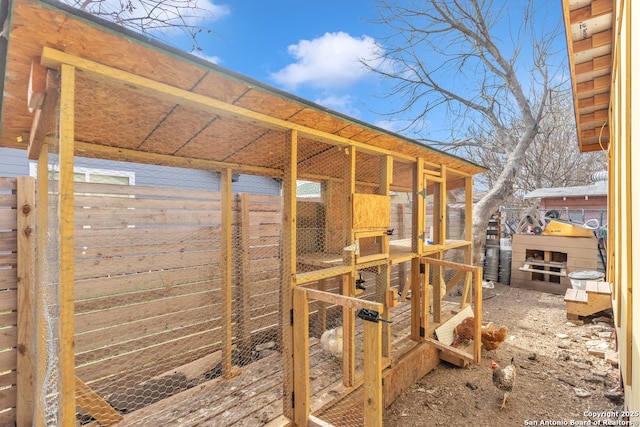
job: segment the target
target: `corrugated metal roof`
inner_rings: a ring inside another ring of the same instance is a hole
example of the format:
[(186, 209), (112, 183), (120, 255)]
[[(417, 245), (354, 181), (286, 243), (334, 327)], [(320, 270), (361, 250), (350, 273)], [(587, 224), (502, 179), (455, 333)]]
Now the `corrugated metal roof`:
[(608, 187), (607, 181), (599, 181), (592, 184), (583, 186), (544, 188), (534, 190), (524, 196), (525, 199), (540, 198), (567, 197), (599, 196), (606, 196)]

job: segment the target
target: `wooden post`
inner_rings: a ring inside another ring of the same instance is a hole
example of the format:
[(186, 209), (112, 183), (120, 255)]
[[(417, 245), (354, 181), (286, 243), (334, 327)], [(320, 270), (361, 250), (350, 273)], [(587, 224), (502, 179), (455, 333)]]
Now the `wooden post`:
[(220, 179), (221, 201), (221, 255), (222, 281), (221, 285), (222, 303), (222, 358), (221, 362), (222, 374), (223, 378), (228, 378), (232, 377), (232, 316), (232, 225), (232, 170), (228, 169), (222, 169)]
[[(387, 154), (381, 160), (382, 165), (380, 173), (380, 178), (381, 184), (378, 191), (380, 195), (390, 197), (390, 186), (393, 179), (393, 158)], [(382, 304), (386, 302), (387, 291), (390, 287), (391, 277), (390, 266), (388, 262), (387, 264), (380, 266), (376, 282), (376, 300)], [(382, 356), (390, 358), (391, 329), (390, 324), (386, 322), (382, 324)], [(382, 236), (383, 242), (383, 252), (389, 254), (389, 236), (385, 234)], [(386, 310), (381, 316), (385, 320), (390, 320), (390, 310)]]
[(33, 274), (34, 270), (35, 250), (34, 240), (36, 236), (35, 183), (33, 177), (17, 177), (17, 184), (17, 274), (18, 278), (17, 289), (17, 314), (18, 318), (17, 325), (17, 382), (16, 423), (18, 427), (33, 425), (34, 403), (34, 371), (35, 357), (34, 353), (35, 341), (34, 330), (35, 282)]
[[(421, 299), (424, 299), (424, 292), (421, 294), (422, 283), (423, 277), (420, 272), (421, 259), (424, 249), (425, 215), (425, 208), (424, 185), (425, 181), (424, 172), (424, 159), (417, 158), (413, 185), (412, 234), (412, 251), (418, 256), (412, 259), (410, 281), (411, 279), (411, 339), (415, 341), (421, 341), (421, 333), (420, 329), (422, 320), (420, 307)], [(428, 296), (425, 303), (428, 306)], [(423, 289), (428, 289), (426, 284)], [(402, 298), (407, 297), (403, 293)]]
[(297, 165), (298, 151), (298, 135), (296, 130), (292, 130), (287, 135), (285, 144), (288, 161), (285, 168), (282, 185), (283, 190), (282, 263), (281, 312), (283, 371), (283, 414), (291, 419), (298, 415), (299, 408), (292, 408), (293, 403), (290, 399), (294, 390), (294, 379), (296, 374), (293, 370), (292, 362), (296, 351), (300, 351), (299, 347), (293, 345), (291, 315), (293, 308), (292, 291), (296, 284), (296, 225), (297, 221), (296, 198)]
[[(343, 322), (343, 384), (347, 387), (353, 386), (355, 382), (355, 310), (346, 306), (342, 306)], [(342, 295), (354, 297), (355, 286), (353, 273), (342, 275)]]
[(37, 164), (38, 187), (37, 214), (37, 237), (38, 241), (37, 248), (36, 284), (35, 288), (36, 296), (36, 356), (35, 397), (35, 412), (33, 425), (40, 426), (45, 425), (45, 378), (47, 355), (46, 339), (47, 335), (46, 317), (45, 272), (47, 263), (46, 256), (48, 241), (47, 237), (48, 229), (49, 198), (48, 193), (49, 188), (48, 169), (48, 147), (46, 143), (41, 149)]
[(368, 427), (382, 426), (383, 405), (382, 388), (382, 326), (380, 322), (364, 321), (364, 417), (364, 425)]
[(476, 364), (480, 364), (481, 358), (481, 335), (482, 313), (482, 268), (478, 267), (475, 267), (474, 274), (474, 313), (475, 323), (474, 346), (474, 361)]
[(59, 276), (59, 333), (60, 351), (58, 356), (60, 363), (60, 419), (61, 425), (68, 426), (75, 425), (76, 420), (75, 383), (74, 323), (74, 148), (75, 68), (62, 63), (61, 70), (60, 115), (59, 134), (59, 197), (58, 204), (59, 232), (59, 260), (60, 265)]
[(306, 288), (301, 287), (296, 287), (293, 291), (293, 311), (294, 315), (293, 340), (296, 348), (293, 355), (294, 381), (294, 400), (295, 410), (294, 421), (296, 426), (307, 426), (310, 412), (309, 401), (310, 392), (309, 369), (309, 339), (308, 335), (309, 325), (309, 311)]
[(420, 315), (420, 331), (421, 329), (420, 339), (423, 339), (427, 337), (429, 322), (430, 295), (429, 286), (430, 264), (424, 261), (424, 273), (422, 276), (421, 285), (421, 292), (418, 293), (418, 295), (422, 295), (422, 301)]

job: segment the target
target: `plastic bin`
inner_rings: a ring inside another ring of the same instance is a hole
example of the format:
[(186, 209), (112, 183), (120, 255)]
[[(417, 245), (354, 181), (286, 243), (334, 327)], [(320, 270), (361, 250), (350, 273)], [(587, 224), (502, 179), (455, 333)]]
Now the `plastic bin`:
[(586, 281), (599, 281), (605, 278), (605, 274), (599, 271), (587, 270), (583, 270), (569, 273), (568, 276), (573, 289), (586, 290)]

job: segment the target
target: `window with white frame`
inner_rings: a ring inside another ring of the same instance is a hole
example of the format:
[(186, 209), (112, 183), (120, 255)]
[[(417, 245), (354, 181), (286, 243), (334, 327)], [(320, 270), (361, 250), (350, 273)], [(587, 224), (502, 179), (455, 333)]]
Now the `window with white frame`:
[[(135, 172), (92, 168), (80, 167), (74, 167), (74, 181), (79, 182), (84, 182), (128, 185), (135, 185)], [(57, 180), (59, 175), (59, 166), (49, 164), (48, 167), (50, 180)], [(37, 177), (37, 165), (33, 162), (29, 164), (30, 170), (30, 176)]]

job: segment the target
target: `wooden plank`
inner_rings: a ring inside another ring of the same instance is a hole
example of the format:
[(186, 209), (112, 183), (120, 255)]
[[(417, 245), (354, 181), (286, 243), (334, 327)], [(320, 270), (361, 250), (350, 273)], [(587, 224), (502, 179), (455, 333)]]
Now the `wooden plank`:
[(375, 427), (377, 426), (382, 427), (383, 411), (384, 408), (382, 396), (382, 326), (380, 322), (364, 321), (364, 425)]
[(60, 420), (63, 425), (73, 425), (75, 421), (75, 367), (74, 344), (74, 251), (74, 204), (73, 200), (74, 184), (74, 120), (75, 68), (64, 63), (61, 67), (61, 89), (60, 96), (59, 153), (60, 171), (58, 211), (60, 220), (59, 229), (59, 256), (60, 260), (59, 283), (59, 342), (60, 348), (59, 352), (60, 408)]
[[(37, 372), (46, 372), (48, 354), (47, 349), (47, 330), (46, 305), (47, 296), (43, 284), (47, 265), (48, 229), (48, 216), (49, 206), (48, 189), (49, 185), (48, 162), (48, 146), (46, 145), (41, 148), (37, 163), (38, 184), (37, 195), (37, 225), (38, 229), (36, 250), (37, 254), (35, 297), (36, 301), (35, 309), (39, 310), (35, 313), (36, 325), (36, 355), (35, 368)], [(34, 415), (34, 425), (45, 425), (46, 399), (36, 399)], [(35, 396), (44, 396), (46, 388), (46, 379), (44, 375), (36, 375), (34, 384)]]
[(21, 426), (33, 425), (33, 417), (35, 405), (34, 397), (35, 357), (33, 350), (35, 346), (34, 323), (35, 291), (36, 284), (34, 275), (35, 263), (36, 216), (35, 181), (33, 177), (17, 177), (18, 208), (16, 212), (18, 219), (18, 274), (19, 280), (17, 292), (18, 324), (17, 348), (22, 350), (18, 352), (17, 369), (20, 374), (17, 379), (17, 389), (18, 395), (16, 411), (16, 425)]
[(566, 270), (565, 272), (556, 272), (548, 270), (536, 269), (531, 268), (519, 267), (518, 270), (525, 272), (537, 273), (542, 274), (556, 276), (564, 277), (567, 276)]
[[(54, 70), (46, 70), (45, 80), (44, 85), (45, 85), (41, 107), (37, 108), (33, 119), (29, 137), (29, 141), (27, 151), (27, 157), (32, 160), (38, 159), (48, 132), (54, 127), (56, 116), (56, 111), (59, 101), (59, 82)], [(45, 69), (37, 64), (36, 69)]]
[(293, 327), (290, 320), (290, 314), (293, 309), (293, 289), (298, 285), (297, 262), (296, 244), (297, 238), (297, 207), (296, 198), (298, 167), (298, 133), (295, 129), (286, 134), (285, 141), (285, 157), (288, 161), (285, 164), (282, 186), (283, 208), (282, 242), (283, 252), (281, 285), (282, 307), (281, 315), (282, 337), (283, 379), (283, 393), (286, 397), (283, 401), (283, 415), (294, 420), (301, 419), (298, 413), (299, 409), (292, 408), (293, 402), (287, 402), (288, 398), (294, 392), (296, 378), (293, 369), (293, 362), (295, 343), (293, 339)]
[(227, 379), (232, 377), (232, 363), (231, 356), (233, 331), (231, 330), (232, 326), (232, 290), (233, 270), (232, 223), (233, 219), (232, 214), (232, 171), (229, 169), (224, 169), (221, 174), (220, 181), (222, 208), (222, 227), (221, 256), (222, 284), (221, 288), (222, 300), (222, 373), (223, 377)]
[(293, 355), (294, 383), (294, 417), (293, 421), (298, 425), (303, 426), (307, 425), (310, 412), (309, 357), (309, 310), (307, 296), (308, 289), (300, 287), (295, 287), (293, 294), (293, 311), (294, 315), (293, 324), (293, 342), (295, 343)]
[(124, 418), (103, 399), (76, 376), (75, 389), (76, 387), (76, 401), (82, 408), (102, 425), (107, 426), (120, 421)]
[(356, 309), (370, 309), (382, 313), (384, 306), (380, 303), (373, 301), (362, 300), (357, 298), (336, 294), (321, 291), (307, 288), (306, 291), (309, 299), (314, 299), (328, 303), (342, 305), (340, 306)]
[(295, 279), (297, 284), (300, 285), (309, 283), (324, 279), (327, 279), (349, 273), (353, 271), (353, 267), (349, 266), (343, 266), (339, 267), (335, 267), (327, 268), (321, 270), (313, 271), (305, 273), (300, 273), (296, 274)]
[(382, 228), (387, 229), (390, 224), (390, 197), (386, 195), (381, 195), (353, 193), (353, 211), (352, 228), (357, 229)]
[(476, 266), (474, 273), (474, 312), (475, 324), (474, 347), (474, 360), (476, 365), (480, 364), (481, 360), (481, 335), (482, 315), (483, 311), (482, 307), (483, 303), (482, 296), (482, 268)]

